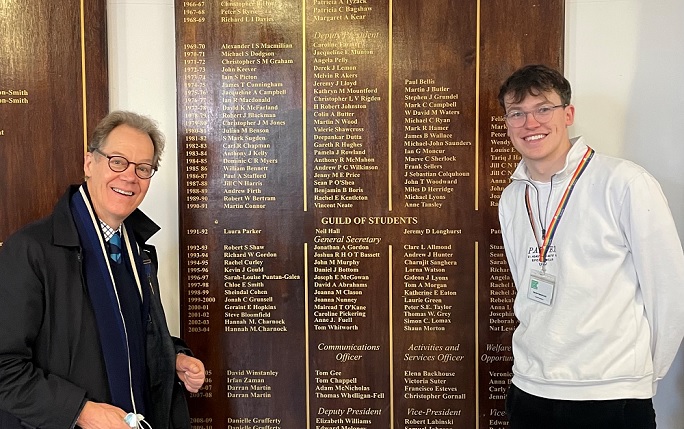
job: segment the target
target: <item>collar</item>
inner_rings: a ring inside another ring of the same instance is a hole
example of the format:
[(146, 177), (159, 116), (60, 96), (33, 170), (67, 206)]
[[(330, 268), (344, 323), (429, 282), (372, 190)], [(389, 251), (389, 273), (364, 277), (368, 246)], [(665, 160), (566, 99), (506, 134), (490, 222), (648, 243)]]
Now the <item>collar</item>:
[[(554, 183), (561, 182), (572, 176), (576, 167), (583, 157), (587, 149), (587, 146), (584, 142), (584, 138), (580, 136), (570, 139), (571, 145), (570, 150), (566, 156), (564, 167), (552, 176)], [(531, 182), (533, 182), (529, 175), (524, 160), (521, 160), (515, 170), (511, 177), (512, 181), (521, 180)]]
[(100, 219), (98, 219), (99, 223), (99, 225), (103, 234), (105, 242), (108, 242), (115, 233), (121, 233), (121, 225), (119, 225), (119, 227), (115, 229), (111, 227), (105, 222)]

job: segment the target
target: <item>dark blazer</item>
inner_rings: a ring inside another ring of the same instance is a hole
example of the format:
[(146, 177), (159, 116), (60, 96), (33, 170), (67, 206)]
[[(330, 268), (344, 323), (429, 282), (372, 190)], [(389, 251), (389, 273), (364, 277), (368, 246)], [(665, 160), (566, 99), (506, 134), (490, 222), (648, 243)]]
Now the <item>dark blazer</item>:
[[(59, 429), (72, 428), (85, 400), (108, 403), (110, 396), (94, 313), (83, 278), (82, 257), (78, 234), (68, 202), (79, 186), (72, 186), (59, 201), (50, 216), (24, 227), (6, 240), (0, 252), (0, 428), (5, 429), (24, 428)], [(146, 418), (154, 429), (191, 427), (182, 385), (175, 375), (176, 352), (190, 352), (181, 341), (170, 336), (160, 298), (156, 273), (157, 261), (154, 247), (144, 244), (160, 228), (141, 212), (137, 210), (125, 220), (126, 227), (133, 230), (149, 274), (143, 285), (151, 288), (150, 316), (147, 326), (147, 363), (151, 402)]]

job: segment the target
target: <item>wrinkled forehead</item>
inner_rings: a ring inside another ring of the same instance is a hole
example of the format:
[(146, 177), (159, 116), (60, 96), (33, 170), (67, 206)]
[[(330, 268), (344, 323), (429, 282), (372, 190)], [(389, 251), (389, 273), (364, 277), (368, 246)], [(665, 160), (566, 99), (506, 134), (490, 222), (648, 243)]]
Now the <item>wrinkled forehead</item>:
[(101, 149), (108, 152), (112, 152), (119, 155), (134, 155), (151, 160), (154, 155), (154, 145), (149, 135), (135, 128), (125, 125), (120, 125), (113, 129), (104, 140)]

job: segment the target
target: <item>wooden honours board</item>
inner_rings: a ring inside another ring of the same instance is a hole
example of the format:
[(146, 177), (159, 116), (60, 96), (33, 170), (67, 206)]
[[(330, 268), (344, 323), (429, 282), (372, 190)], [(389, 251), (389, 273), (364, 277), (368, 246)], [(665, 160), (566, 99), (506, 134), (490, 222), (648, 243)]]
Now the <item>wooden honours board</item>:
[(106, 1), (100, 0), (83, 2), (64, 0), (29, 0), (0, 2), (0, 247), (10, 234), (26, 223), (47, 215), (69, 184), (83, 181), (83, 157), (88, 134), (108, 111), (108, 94), (106, 48)]
[(510, 336), (515, 324), (512, 281), (506, 265), (497, 218), (497, 200), (519, 158), (508, 140), (496, 95), (503, 79), (518, 66), (533, 62), (562, 66), (563, 1), (536, 2), (320, 0), (306, 1), (228, 0), (220, 1), (176, 1), (180, 202), (182, 335), (207, 366), (207, 385), (190, 399), (194, 429), (385, 428), (389, 429), (505, 428), (504, 397), (511, 374)]

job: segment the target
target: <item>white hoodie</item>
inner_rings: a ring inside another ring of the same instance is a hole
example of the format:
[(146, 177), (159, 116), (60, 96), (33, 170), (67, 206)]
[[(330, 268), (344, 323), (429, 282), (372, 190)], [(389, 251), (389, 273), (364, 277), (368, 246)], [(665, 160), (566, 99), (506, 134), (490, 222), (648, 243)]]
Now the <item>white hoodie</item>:
[(499, 213), (506, 254), (517, 291), (514, 311), (520, 323), (513, 335), (514, 372), (513, 383), (527, 393), (546, 398), (572, 400), (602, 400), (626, 398), (650, 398), (655, 394), (657, 383), (669, 369), (684, 334), (684, 255), (667, 202), (657, 181), (642, 168), (630, 162), (596, 153), (575, 185), (550, 247), (545, 271), (555, 277), (552, 305), (547, 305), (528, 298), (531, 271), (540, 269), (538, 250), (525, 202), (525, 191), (528, 186), (535, 228), (540, 230), (539, 219), (550, 221), (576, 168), (588, 148), (581, 137), (573, 140), (564, 168), (552, 177), (549, 202), (539, 201), (536, 186), (529, 177), (523, 160), (512, 176), (513, 182), (502, 192)]

